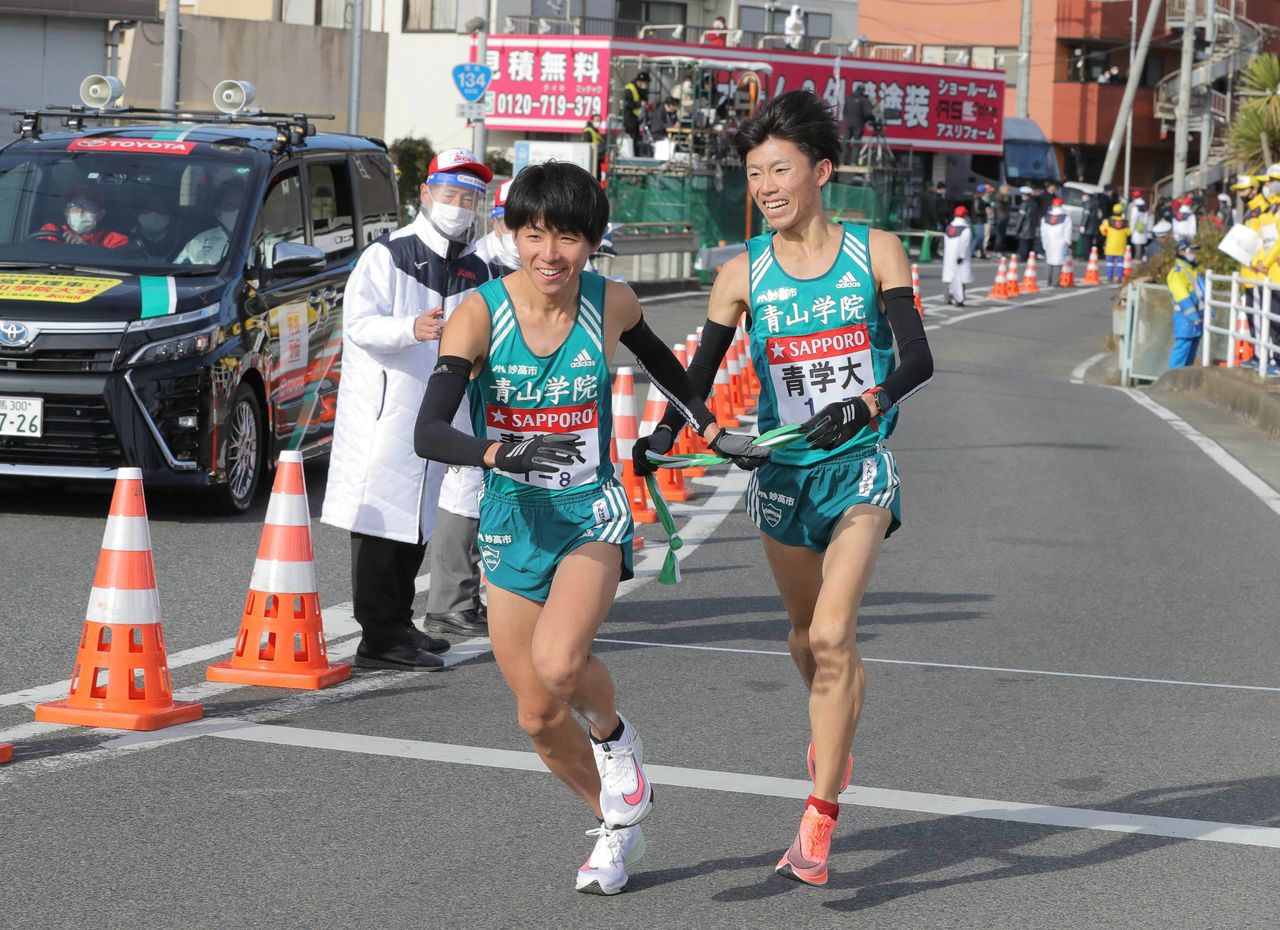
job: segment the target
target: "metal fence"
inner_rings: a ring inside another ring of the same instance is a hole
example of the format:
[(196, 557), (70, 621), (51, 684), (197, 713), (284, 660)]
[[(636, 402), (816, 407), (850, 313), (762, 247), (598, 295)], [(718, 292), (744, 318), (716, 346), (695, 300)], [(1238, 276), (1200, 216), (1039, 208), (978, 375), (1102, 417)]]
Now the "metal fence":
[[(1269, 282), (1260, 282), (1242, 278), (1238, 273), (1227, 275), (1208, 273), (1206, 277), (1206, 307), (1204, 335), (1201, 348), (1201, 361), (1204, 366), (1220, 362), (1229, 368), (1256, 364), (1259, 376), (1265, 378), (1269, 373), (1269, 360), (1280, 355), (1280, 317), (1272, 309), (1280, 309), (1277, 297), (1280, 287)], [(1244, 357), (1252, 355), (1252, 363), (1244, 363)]]

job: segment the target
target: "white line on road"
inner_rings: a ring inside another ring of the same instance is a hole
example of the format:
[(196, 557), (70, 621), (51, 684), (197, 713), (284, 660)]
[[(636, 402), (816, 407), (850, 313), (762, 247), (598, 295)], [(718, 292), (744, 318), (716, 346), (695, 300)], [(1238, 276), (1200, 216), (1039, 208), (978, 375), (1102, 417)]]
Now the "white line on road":
[[(1085, 296), (1078, 290), (1064, 289), (1062, 293), (1052, 294), (1026, 301), (1010, 301), (997, 306), (948, 317), (937, 322), (925, 325), (925, 331), (935, 329), (982, 316), (1054, 302), (1076, 296)], [(1104, 290), (1114, 289), (1115, 285), (1105, 285), (1089, 290), (1094, 293)]]
[(1167, 423), (1177, 432), (1196, 446), (1274, 512), (1280, 516), (1280, 494), (1216, 442), (1197, 430), (1184, 420), (1140, 391), (1131, 388), (1117, 387), (1120, 391)]
[(1070, 381), (1073, 384), (1085, 384), (1084, 378), (1090, 368), (1095, 364), (1108, 356), (1111, 353), (1101, 352), (1092, 356), (1081, 363), (1071, 372)]
[[(944, 816), (961, 816), (982, 819), (1280, 849), (1280, 829), (1268, 827), (955, 796), (856, 786), (841, 793), (840, 802), (865, 807)], [(541, 773), (548, 772), (536, 753), (250, 723), (237, 726), (228, 718), (218, 729), (208, 729), (205, 735), (239, 741)], [(650, 764), (644, 770), (654, 784), (782, 798), (803, 799), (812, 791), (812, 782), (805, 780)]]
[[(1272, 693), (1280, 693), (1280, 687), (1110, 675), (1007, 667), (996, 667), (912, 660), (900, 660), (864, 657), (862, 661), (866, 663), (976, 671), (1121, 682), (1126, 683), (1149, 684)], [(595, 643), (744, 654), (789, 657), (791, 653), (781, 650), (769, 650), (728, 647), (597, 638)]]

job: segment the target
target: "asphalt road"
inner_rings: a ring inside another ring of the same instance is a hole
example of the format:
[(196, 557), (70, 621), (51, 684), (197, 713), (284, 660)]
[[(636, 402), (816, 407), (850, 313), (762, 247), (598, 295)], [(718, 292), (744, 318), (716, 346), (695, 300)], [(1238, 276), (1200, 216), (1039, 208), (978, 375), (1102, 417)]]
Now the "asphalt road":
[[(1156, 412), (1170, 408), (1266, 477), (1275, 446), (1169, 396), (1155, 409), (1098, 380), (1113, 291), (1102, 289), (942, 308), (935, 267), (923, 269), (936, 371), (934, 384), (905, 404), (893, 444), (903, 478), (904, 528), (887, 543), (862, 612), (859, 640), (868, 663), (868, 694), (826, 889), (810, 889), (772, 877), (771, 867), (794, 834), (806, 788), (804, 691), (785, 653), (785, 623), (734, 473), (704, 482), (680, 515), (689, 543), (680, 587), (658, 586), (654, 543), (606, 624), (599, 649), (617, 679), (620, 707), (641, 730), (659, 804), (645, 828), (650, 850), (625, 895), (609, 899), (574, 894), (573, 873), (590, 848), (590, 818), (555, 780), (532, 765), (509, 698), (483, 642), (455, 648), (456, 665), (441, 675), (371, 673), (315, 694), (204, 685), (203, 670), (235, 633), (266, 502), (240, 521), (190, 514), (180, 498), (149, 495), (151, 530), (175, 684), (205, 702), (204, 722), (148, 735), (32, 725), (30, 704), (65, 689), (97, 556), (108, 492), (0, 490), (0, 739), (15, 742), (18, 760), (0, 771), (0, 927), (545, 928), (1245, 928), (1274, 926), (1280, 783), (1275, 773), (1280, 701), (1272, 562), (1280, 514)], [(346, 535), (317, 523), (313, 526), (326, 622), (335, 655), (353, 650)], [(649, 302), (649, 320), (673, 341), (701, 321), (705, 297)], [(307, 469), (316, 516), (326, 473)]]

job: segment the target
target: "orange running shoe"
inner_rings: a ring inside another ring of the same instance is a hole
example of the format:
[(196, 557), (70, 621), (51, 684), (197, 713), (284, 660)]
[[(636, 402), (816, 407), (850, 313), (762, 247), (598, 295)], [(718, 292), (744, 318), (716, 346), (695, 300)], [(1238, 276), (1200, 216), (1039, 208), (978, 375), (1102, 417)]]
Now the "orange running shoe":
[[(808, 746), (807, 757), (807, 763), (809, 776), (811, 781), (816, 780), (815, 771), (815, 748), (812, 740)], [(850, 753), (847, 763), (845, 771), (838, 790), (842, 792), (847, 789), (850, 783), (853, 763), (852, 757)]]
[(825, 885), (828, 879), (827, 863), (830, 849), (831, 836), (836, 824), (835, 819), (821, 813), (810, 804), (805, 810), (796, 839), (775, 867), (776, 874), (796, 881), (815, 886)]

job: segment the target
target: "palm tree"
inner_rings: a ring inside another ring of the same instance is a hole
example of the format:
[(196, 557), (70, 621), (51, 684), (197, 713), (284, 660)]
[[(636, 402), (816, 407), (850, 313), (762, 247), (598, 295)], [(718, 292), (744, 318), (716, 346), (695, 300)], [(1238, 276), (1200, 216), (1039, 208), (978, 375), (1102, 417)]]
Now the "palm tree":
[(1280, 141), (1280, 56), (1268, 53), (1259, 55), (1239, 74), (1240, 95), (1247, 98), (1238, 111), (1231, 127), (1230, 136), (1233, 153), (1244, 165), (1271, 164), (1274, 148)]

